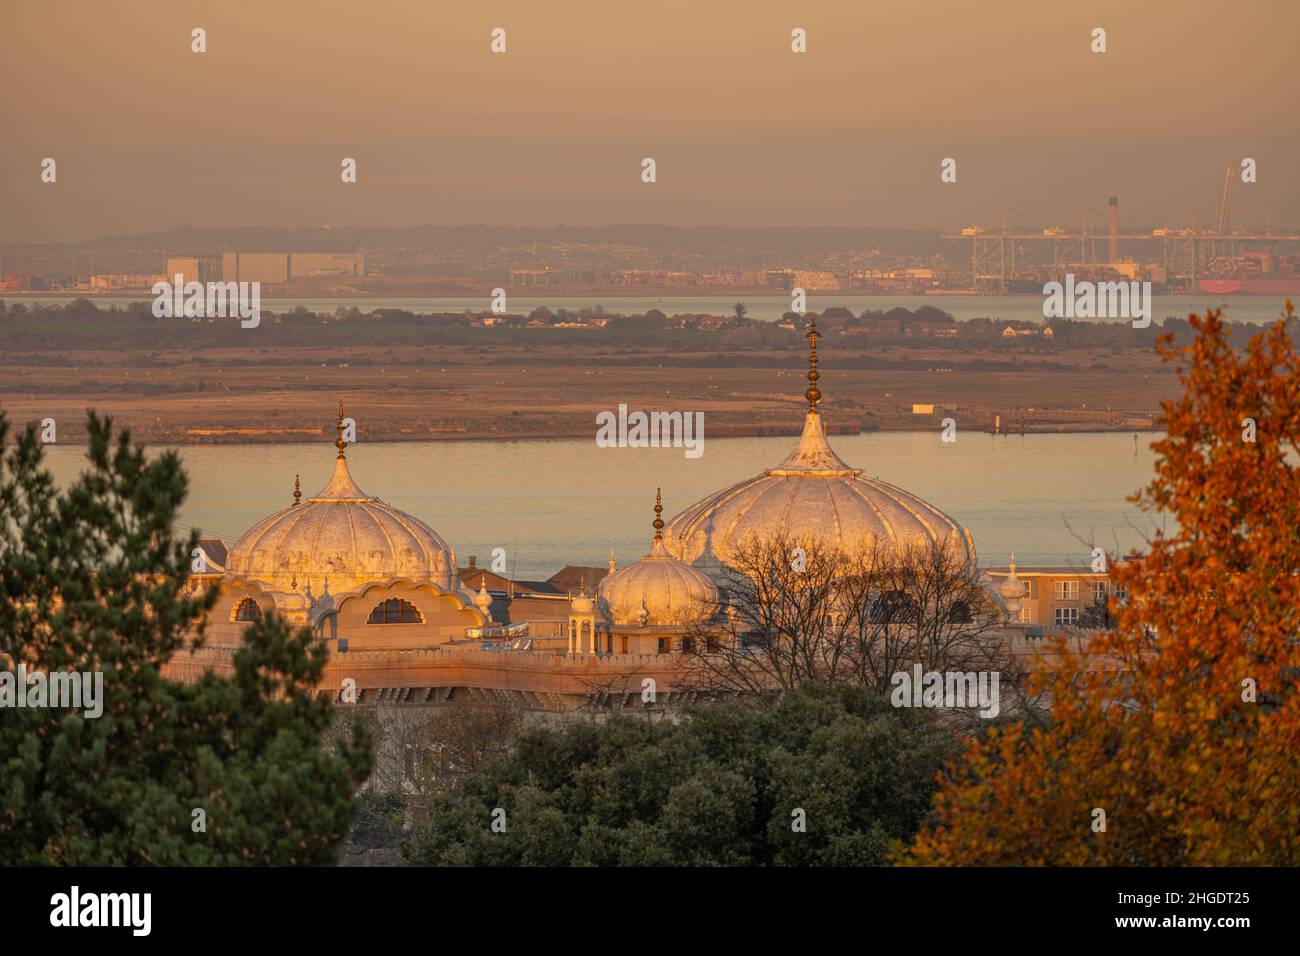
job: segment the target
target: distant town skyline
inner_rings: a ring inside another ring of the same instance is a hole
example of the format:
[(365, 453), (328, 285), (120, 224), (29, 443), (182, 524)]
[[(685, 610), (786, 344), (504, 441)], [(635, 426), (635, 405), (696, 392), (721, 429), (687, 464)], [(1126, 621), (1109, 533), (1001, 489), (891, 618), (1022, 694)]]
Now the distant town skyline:
[[(286, 2), (260, 8), (138, 2), (120, 8), (14, 0), (0, 42), (0, 119), (7, 134), (0, 152), (0, 244), (66, 241), (165, 230), (184, 224), (395, 227), (426, 223), (830, 225), (947, 229), (985, 222), (1005, 205), (1052, 226), (1120, 194), (1128, 222), (1172, 226), (1217, 198), (1225, 165), (1256, 159), (1259, 177), (1235, 196), (1244, 208), (1300, 219), (1300, 197), (1292, 177), (1300, 156), (1300, 124), (1294, 122), (1290, 46), (1300, 14), (1283, 0), (1245, 0), (1228, 13), (1212, 4), (1095, 2), (1068, 10), (1024, 0), (873, 7), (831, 1), (812, 10), (771, 2), (670, 3), (618, 8), (586, 1), (551, 7), (505, 1), (488, 10), (435, 8), (421, 3)], [(1107, 52), (1092, 53), (1088, 37), (1096, 26), (1107, 30)], [(791, 29), (807, 30), (807, 54), (791, 52)], [(957, 182), (940, 183), (940, 162), (956, 158)], [(340, 162), (357, 160), (357, 183), (340, 182)], [(45, 157), (59, 161), (55, 184), (39, 178)], [(495, 27), (506, 29), (506, 53), (488, 49)], [(657, 182), (640, 181), (644, 157), (656, 159)], [(190, 51), (194, 27), (206, 30), (206, 53)]]

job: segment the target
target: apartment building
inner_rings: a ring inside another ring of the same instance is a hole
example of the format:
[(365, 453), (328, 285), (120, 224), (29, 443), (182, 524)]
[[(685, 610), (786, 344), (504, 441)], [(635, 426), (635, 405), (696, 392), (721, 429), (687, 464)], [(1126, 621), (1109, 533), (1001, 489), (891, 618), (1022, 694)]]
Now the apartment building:
[[(1089, 620), (1088, 608), (1105, 605), (1112, 596), (1122, 602), (1128, 597), (1122, 588), (1113, 583), (1108, 573), (1097, 573), (1086, 567), (1050, 566), (1016, 566), (1013, 571), (1025, 590), (1019, 617), (1020, 623), (1050, 630), (1075, 627)], [(1011, 567), (1004, 566), (985, 569), (997, 589), (1011, 573)]]

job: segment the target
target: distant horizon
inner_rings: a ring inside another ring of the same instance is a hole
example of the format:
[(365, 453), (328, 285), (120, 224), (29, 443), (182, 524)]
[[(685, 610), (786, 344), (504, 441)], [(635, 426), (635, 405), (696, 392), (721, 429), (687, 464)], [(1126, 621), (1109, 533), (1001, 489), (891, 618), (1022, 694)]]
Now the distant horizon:
[[(1225, 15), (1218, 5), (1107, 0), (1065, 7), (1028, 0), (869, 6), (834, 0), (806, 9), (759, 0), (625, 6), (580, 0), (556, 6), (501, 0), (490, 9), (399, 0), (365, 6), (332, 0), (198, 6), (146, 0), (113, 6), (10, 0), (0, 41), (0, 129), (0, 244), (78, 243), (107, 235), (152, 235), (173, 222), (371, 222), (376, 230), (432, 222), (646, 222), (851, 226), (927, 230), (982, 224), (1007, 205), (1050, 227), (1121, 195), (1125, 221), (1175, 226), (1197, 207), (1217, 210), (1225, 167), (1256, 161), (1258, 179), (1237, 184), (1233, 202), (1259, 216), (1268, 208), (1300, 220), (1300, 126), (1294, 118), (1292, 55), (1300, 8), (1284, 0), (1244, 0)], [(57, 180), (42, 180), (44, 159), (57, 160)], [(494, 28), (509, 36), (503, 52), (490, 48)], [(194, 29), (206, 31), (203, 51), (191, 48)], [(654, 182), (643, 180), (645, 158), (656, 161)], [(793, 49), (793, 30), (804, 31), (805, 50)], [(1096, 29), (1105, 30), (1105, 50), (1094, 49)], [(355, 179), (340, 175), (348, 159), (355, 162)], [(955, 179), (940, 177), (950, 159)]]
[(284, 232), (315, 231), (341, 233), (350, 231), (389, 232), (428, 230), (461, 230), (480, 229), (556, 231), (565, 230), (591, 231), (646, 228), (685, 231), (716, 230), (733, 230), (738, 232), (771, 231), (855, 230), (933, 234), (946, 231), (948, 227), (924, 227), (884, 226), (872, 224), (851, 225), (822, 223), (809, 225), (760, 224), (745, 226), (723, 223), (704, 223), (688, 225), (652, 221), (634, 222), (612, 222), (582, 224), (558, 222), (550, 224), (536, 223), (425, 222), (405, 225), (317, 224), (285, 224), (197, 225), (192, 223), (180, 224), (165, 228), (126, 233), (105, 233), (79, 239), (67, 238), (39, 241), (10, 241), (0, 242), (5, 247), (102, 243), (116, 240), (161, 237), (188, 231), (205, 232), (279, 231)]
[[(701, 232), (712, 230), (740, 233), (781, 232), (793, 233), (814, 231), (904, 233), (932, 236), (956, 233), (973, 225), (990, 225), (969, 223), (946, 226), (899, 226), (875, 224), (765, 224), (741, 225), (722, 223), (683, 224), (651, 221), (631, 222), (612, 222), (587, 224), (565, 223), (544, 224), (532, 223), (428, 222), (405, 225), (315, 224), (287, 224), (199, 225), (188, 223), (165, 228), (119, 233), (104, 233), (82, 238), (1, 241), (0, 248), (73, 246), (111, 243), (115, 241), (157, 238), (188, 232), (217, 234), (264, 231), (289, 233), (314, 232), (341, 234), (352, 232), (394, 233), (427, 230), (485, 230), (559, 232), (566, 230), (592, 232), (632, 229), (672, 230), (678, 232)], [(1121, 233), (1146, 232), (1159, 228), (1181, 228), (1186, 224), (1161, 221), (1141, 222), (1121, 221)], [(1070, 229), (1079, 226), (1078, 221), (1058, 218), (1032, 224)], [(1099, 240), (1105, 237), (1104, 231), (1096, 231), (1094, 222), (1094, 233)], [(1142, 237), (1134, 241), (1154, 241), (1155, 237)], [(1293, 226), (1300, 230), (1300, 220), (1294, 220)], [(256, 239), (237, 240), (257, 243)]]

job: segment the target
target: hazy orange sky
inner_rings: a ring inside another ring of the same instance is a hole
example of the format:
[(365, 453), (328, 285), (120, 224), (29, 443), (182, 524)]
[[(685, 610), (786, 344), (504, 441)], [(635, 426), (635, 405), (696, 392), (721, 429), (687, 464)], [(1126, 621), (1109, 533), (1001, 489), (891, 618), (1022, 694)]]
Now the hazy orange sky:
[[(1118, 193), (1126, 224), (1177, 224), (1196, 206), (1217, 207), (1225, 164), (1256, 158), (1260, 181), (1235, 190), (1241, 208), (1258, 214), (1271, 207), (1300, 221), (1300, 138), (1294, 61), (1300, 5), (1293, 0), (1170, 0), (866, 2), (859, 0), (633, 2), (473, 2), (300, 0), (5, 0), (0, 28), (0, 242), (64, 240), (194, 225), (606, 224), (867, 225), (949, 228), (986, 220), (1006, 204), (1047, 225), (1077, 222), (1084, 204), (1103, 210), (1108, 193)], [(58, 183), (40, 183), (40, 162), (47, 155), (58, 161)], [(658, 163), (658, 183), (640, 182), (640, 160), (649, 155)], [(359, 183), (340, 183), (340, 160), (357, 158)], [(490, 29), (507, 29), (508, 53), (489, 53)], [(941, 184), (938, 163), (957, 158), (958, 183)], [(808, 54), (789, 51), (794, 26), (808, 30)], [(190, 53), (190, 30), (207, 29), (208, 53)], [(1090, 30), (1107, 29), (1108, 53), (1090, 53)]]

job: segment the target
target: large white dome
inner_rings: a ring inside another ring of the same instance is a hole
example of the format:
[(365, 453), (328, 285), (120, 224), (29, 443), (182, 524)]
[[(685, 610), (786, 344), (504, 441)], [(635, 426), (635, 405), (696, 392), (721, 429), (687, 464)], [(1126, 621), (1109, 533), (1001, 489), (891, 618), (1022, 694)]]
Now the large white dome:
[(260, 520), (231, 548), (226, 566), (227, 575), (253, 580), (276, 592), (305, 591), (308, 585), (318, 597), (326, 588), (336, 594), (356, 589), (364, 584), (405, 577), (416, 583), (431, 582), (448, 592), (455, 587), (454, 552), (434, 530), (423, 522), (364, 493), (351, 478), (340, 438), (334, 474), (325, 487), (316, 495)]
[(669, 522), (665, 536), (666, 548), (680, 561), (715, 572), (733, 564), (738, 550), (747, 539), (764, 540), (783, 535), (793, 539), (811, 539), (852, 552), (878, 544), (901, 549), (937, 541), (973, 565), (977, 557), (970, 533), (938, 508), (900, 488), (850, 467), (830, 448), (819, 411), (814, 325), (809, 335), (813, 343), (807, 395), (809, 406), (801, 438), (792, 453), (778, 466), (718, 492), (684, 510)]

